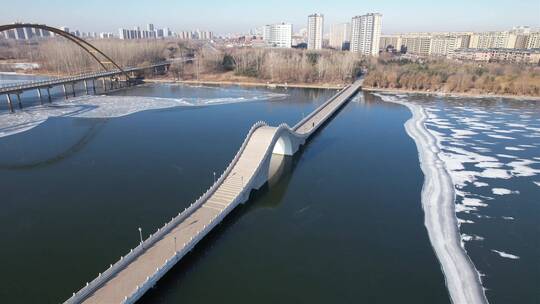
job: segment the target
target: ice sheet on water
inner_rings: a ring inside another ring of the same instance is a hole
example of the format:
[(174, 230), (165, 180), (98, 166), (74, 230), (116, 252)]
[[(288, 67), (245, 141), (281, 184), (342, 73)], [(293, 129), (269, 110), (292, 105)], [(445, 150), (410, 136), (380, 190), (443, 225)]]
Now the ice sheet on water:
[(535, 176), (536, 174), (540, 174), (540, 170), (532, 168), (531, 165), (540, 163), (538, 161), (534, 161), (526, 159), (520, 159), (516, 160), (509, 163), (506, 165), (513, 168), (511, 171), (513, 175), (522, 177)]
[(515, 156), (514, 156), (506, 154), (497, 154), (495, 155), (502, 158), (506, 158), (515, 159), (519, 157)]
[[(415, 142), (418, 150), (421, 168), (425, 176), (424, 188), (422, 190), (422, 204), (426, 220), (425, 224), (433, 247), (443, 269), (449, 291), (453, 299), (458, 299), (457, 302), (470, 303), (482, 303), (486, 301), (479, 273), (471, 262), (466, 253), (461, 235), (459, 233), (458, 220), (456, 216), (456, 211), (468, 209), (475, 209), (484, 203), (473, 199), (465, 200), (465, 204), (455, 204), (454, 200), (456, 179), (464, 180), (469, 179), (474, 180), (476, 172), (469, 171), (470, 175), (463, 168), (463, 161), (468, 162), (479, 158), (485, 161), (498, 161), (494, 158), (485, 158), (480, 155), (471, 155), (470, 152), (460, 153), (466, 151), (455, 146), (453, 151), (441, 151), (442, 143), (445, 139), (439, 134), (433, 134), (426, 126), (426, 122), (437, 124), (438, 127), (451, 124), (446, 120), (429, 118), (423, 107), (392, 96), (380, 94), (375, 94), (385, 101), (397, 103), (407, 106), (414, 116), (405, 125), (406, 131)], [(455, 170), (448, 170), (452, 165)], [(452, 175), (449, 171), (458, 172)], [(458, 178), (458, 174), (464, 175)], [(441, 165), (443, 161), (445, 165)]]
[(507, 136), (496, 134), (488, 134), (487, 136), (494, 138), (501, 139), (506, 139), (511, 140), (515, 139), (515, 138)]
[(504, 188), (492, 188), (492, 193), (498, 195), (504, 195), (513, 194), (511, 193), (519, 194), (519, 191), (512, 191), (508, 189)]
[(483, 241), (484, 239), (485, 238), (477, 235), (474, 235), (462, 234), (461, 237), (464, 242), (473, 241)]
[(519, 259), (520, 257), (516, 255), (512, 254), (506, 252), (493, 249), (491, 251), (498, 254), (499, 256), (503, 258), (514, 259)]
[(277, 100), (285, 98), (287, 94), (269, 93), (261, 93), (257, 95), (246, 97), (203, 99), (186, 98), (182, 99), (153, 97), (131, 96), (83, 96), (66, 101), (60, 101), (50, 104), (28, 107), (11, 114), (6, 111), (0, 113), (0, 137), (6, 136), (22, 132), (30, 129), (44, 122), (50, 117), (70, 117), (93, 118), (109, 118), (125, 116), (141, 111), (170, 108), (175, 107), (198, 106), (226, 104), (252, 101), (267, 100)]

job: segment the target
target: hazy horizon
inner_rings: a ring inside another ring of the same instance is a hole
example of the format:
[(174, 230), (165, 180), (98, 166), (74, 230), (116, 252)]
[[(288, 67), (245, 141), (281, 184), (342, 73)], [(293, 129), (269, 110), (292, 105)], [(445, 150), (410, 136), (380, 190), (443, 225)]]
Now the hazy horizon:
[(294, 31), (306, 27), (308, 15), (316, 12), (324, 14), (326, 30), (332, 24), (349, 22), (353, 16), (373, 12), (383, 13), (383, 33), (388, 34), (400, 32), (477, 31), (504, 30), (523, 25), (540, 28), (540, 2), (535, 0), (515, 1), (492, 1), (480, 0), (473, 3), (463, 0), (434, 4), (429, 1), (422, 0), (403, 2), (393, 0), (389, 1), (367, 1), (363, 3), (346, 0), (331, 3), (319, 0), (302, 0), (291, 3), (281, 0), (269, 2), (239, 1), (226, 3), (213, 0), (201, 1), (194, 3), (172, 3), (162, 0), (141, 2), (117, 1), (113, 2), (100, 0), (89, 2), (78, 2), (63, 0), (54, 0), (46, 3), (35, 1), (6, 2), (0, 12), (0, 23), (5, 24), (16, 22), (42, 23), (56, 27), (65, 26), (87, 32), (110, 32), (117, 33), (119, 28), (143, 27), (150, 22), (159, 27), (168, 27), (175, 31), (199, 29), (213, 31), (218, 34), (235, 33), (243, 33), (269, 23), (286, 22), (293, 24)]

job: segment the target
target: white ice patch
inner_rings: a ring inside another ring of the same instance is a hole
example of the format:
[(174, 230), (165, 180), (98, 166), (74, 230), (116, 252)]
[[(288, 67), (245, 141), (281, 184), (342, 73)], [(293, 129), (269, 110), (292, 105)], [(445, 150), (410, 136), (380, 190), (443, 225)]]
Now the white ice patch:
[(496, 156), (503, 158), (506, 158), (515, 159), (519, 157), (510, 155), (505, 154), (497, 154)]
[(482, 200), (475, 198), (466, 197), (462, 199), (462, 204), (469, 207), (487, 207), (488, 205), (482, 202)]
[(519, 194), (519, 191), (512, 191), (508, 189), (502, 188), (492, 188), (492, 193), (498, 195), (504, 195), (513, 194), (511, 193)]
[(505, 147), (506, 150), (513, 151), (521, 151), (525, 150), (523, 148), (513, 147)]
[(508, 216), (503, 216), (501, 217), (505, 220), (514, 220), (514, 217)]
[(467, 130), (455, 129), (451, 129), (451, 130), (453, 133), (452, 137), (457, 138), (469, 138), (469, 136), (478, 134), (478, 133), (473, 131)]
[(539, 162), (535, 161), (524, 159), (518, 159), (520, 160), (513, 161), (507, 164), (507, 166), (512, 167), (511, 173), (516, 176), (523, 177), (531, 176), (535, 176), (536, 174), (540, 174), (540, 170), (529, 167), (531, 166), (529, 165), (537, 163)]
[(489, 184), (484, 182), (474, 182), (473, 184), (477, 187), (484, 187), (489, 186)]
[(457, 220), (459, 225), (464, 224), (473, 224), (474, 222), (475, 221), (462, 219), (461, 218), (457, 218)]
[(288, 95), (271, 93), (258, 96), (233, 98), (199, 99), (181, 99), (152, 97), (130, 96), (83, 96), (66, 101), (57, 101), (51, 104), (33, 106), (18, 110), (14, 113), (10, 113), (6, 111), (0, 113), (0, 137), (6, 136), (22, 132), (28, 130), (37, 126), (45, 121), (50, 117), (70, 117), (93, 118), (111, 118), (124, 116), (142, 111), (187, 106), (203, 105), (224, 104), (260, 100), (268, 100), (281, 98)]
[(540, 187), (540, 182), (536, 181), (533, 181), (534, 184)]
[(496, 134), (488, 134), (487, 136), (494, 138), (501, 139), (506, 139), (511, 140), (515, 139), (515, 138), (507, 136)]
[(509, 172), (507, 170), (499, 169), (488, 168), (479, 174), (479, 176), (486, 178), (501, 179), (507, 179), (511, 178), (511, 176)]
[(461, 237), (464, 242), (473, 241), (483, 241), (484, 239), (485, 238), (477, 235), (472, 235), (462, 234)]
[(506, 252), (492, 249), (491, 251), (498, 254), (501, 257), (511, 259), (519, 259), (520, 257)]
[(507, 126), (514, 127), (523, 128), (527, 128), (527, 125), (523, 124), (511, 123), (506, 123)]
[(503, 166), (503, 164), (499, 162), (481, 162), (477, 164), (475, 164), (475, 167), (482, 168), (499, 168)]

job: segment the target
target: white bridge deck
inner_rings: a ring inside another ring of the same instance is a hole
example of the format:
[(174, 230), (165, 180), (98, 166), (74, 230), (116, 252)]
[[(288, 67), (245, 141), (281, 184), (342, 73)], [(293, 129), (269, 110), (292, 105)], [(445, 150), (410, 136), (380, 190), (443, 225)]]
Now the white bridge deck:
[(72, 296), (66, 303), (133, 303), (138, 299), (187, 253), (232, 210), (239, 204), (246, 202), (252, 189), (257, 189), (267, 181), (269, 163), (272, 154), (293, 155), (304, 142), (361, 88), (362, 81), (359, 80), (339, 92), (291, 129), (285, 123), (277, 127), (271, 127), (262, 122), (258, 122), (252, 127), (238, 152), (222, 175), (209, 190), (187, 209), (180, 213), (168, 223), (95, 279)]

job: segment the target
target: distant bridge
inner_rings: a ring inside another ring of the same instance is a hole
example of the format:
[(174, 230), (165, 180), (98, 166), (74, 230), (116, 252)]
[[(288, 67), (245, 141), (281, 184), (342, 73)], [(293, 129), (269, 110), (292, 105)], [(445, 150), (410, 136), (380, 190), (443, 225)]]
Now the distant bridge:
[[(24, 92), (30, 90), (36, 90), (42, 105), (43, 101), (42, 89), (46, 90), (48, 102), (52, 102), (50, 91), (51, 87), (62, 85), (65, 98), (67, 99), (69, 95), (75, 96), (75, 84), (79, 82), (84, 82), (86, 94), (89, 94), (90, 88), (96, 95), (96, 89), (95, 80), (101, 80), (103, 91), (115, 89), (131, 85), (134, 81), (133, 77), (136, 72), (152, 69), (155, 71), (162, 69), (166, 70), (172, 63), (168, 61), (142, 67), (138, 67), (122, 68), (113, 60), (101, 51), (87, 41), (63, 30), (48, 26), (39, 24), (15, 23), (16, 24), (0, 25), (0, 32), (14, 29), (27, 28), (34, 28), (48, 31), (63, 37), (77, 45), (97, 61), (104, 71), (98, 72), (87, 73), (66, 77), (61, 77), (43, 81), (34, 81), (4, 86), (0, 87), (0, 95), (6, 95), (9, 111), (14, 112), (12, 95), (16, 96), (19, 108), (22, 110), (23, 106), (20, 95)], [(118, 76), (125, 76), (125, 82), (118, 81)], [(70, 94), (65, 85), (71, 85), (72, 89)], [(89, 81), (93, 83), (89, 88)], [(106, 79), (111, 79), (108, 83)]]
[(273, 127), (263, 122), (258, 122), (252, 126), (238, 152), (221, 176), (200, 198), (128, 253), (93, 280), (73, 295), (64, 303), (134, 303), (179, 261), (238, 205), (247, 201), (252, 190), (258, 189), (268, 181), (271, 154), (292, 155), (361, 88), (362, 81), (360, 80), (340, 91), (292, 128), (285, 124)]

